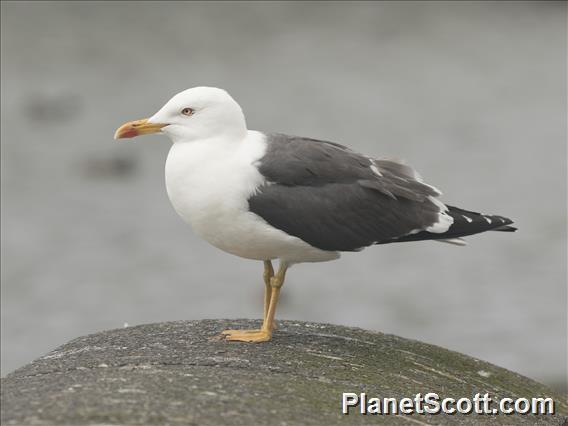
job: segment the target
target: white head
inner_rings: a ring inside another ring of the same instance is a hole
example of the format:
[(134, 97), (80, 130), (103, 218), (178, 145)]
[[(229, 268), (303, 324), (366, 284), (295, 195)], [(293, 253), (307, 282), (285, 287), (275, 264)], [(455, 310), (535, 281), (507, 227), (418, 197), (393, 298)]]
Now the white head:
[(243, 112), (239, 105), (225, 90), (211, 87), (195, 87), (181, 92), (172, 97), (161, 109), (150, 118), (126, 123), (115, 132), (115, 139), (124, 138), (129, 138), (145, 134), (160, 132), (164, 133), (174, 142), (189, 142), (202, 139), (224, 136), (235, 138), (242, 138), (247, 133), (246, 124)]

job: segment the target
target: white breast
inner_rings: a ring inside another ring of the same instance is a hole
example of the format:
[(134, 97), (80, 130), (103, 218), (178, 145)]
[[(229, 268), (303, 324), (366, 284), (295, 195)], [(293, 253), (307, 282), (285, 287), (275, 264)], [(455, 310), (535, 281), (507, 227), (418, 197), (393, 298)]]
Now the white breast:
[(248, 199), (265, 180), (254, 165), (264, 154), (266, 149), (265, 137), (261, 132), (249, 131), (243, 141), (231, 141), (219, 139), (210, 139), (184, 143), (174, 143), (168, 155), (166, 166), (166, 186), (169, 198), (178, 214), (191, 225), (197, 234), (219, 249), (246, 258), (262, 260), (279, 258), (291, 263), (323, 261), (338, 258), (338, 253), (320, 250), (267, 224), (263, 219), (248, 210)]

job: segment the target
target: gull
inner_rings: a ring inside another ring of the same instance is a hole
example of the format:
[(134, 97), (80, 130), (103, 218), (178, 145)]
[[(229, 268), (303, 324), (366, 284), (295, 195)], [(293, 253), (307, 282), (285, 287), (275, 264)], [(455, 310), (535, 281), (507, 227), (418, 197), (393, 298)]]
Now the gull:
[[(114, 139), (127, 138), (161, 132), (173, 141), (164, 166), (167, 194), (175, 210), (184, 221), (191, 225), (195, 233), (217, 248), (243, 258), (263, 261), (265, 290), (263, 323), (259, 330), (224, 330), (222, 335), (229, 341), (266, 342), (272, 338), (276, 308), (287, 270), (293, 265), (304, 262), (320, 262), (338, 259), (341, 252), (359, 251), (370, 246), (390, 243), (432, 240), (459, 245), (466, 244), (461, 237), (488, 231), (515, 231), (511, 219), (496, 215), (481, 214), (444, 204), (438, 199), (442, 192), (426, 183), (412, 167), (398, 160), (370, 157), (333, 142), (289, 135), (248, 130), (242, 108), (225, 90), (211, 87), (195, 87), (178, 93), (150, 118), (127, 122), (117, 129)], [(275, 259), (279, 261), (276, 273), (272, 263)]]

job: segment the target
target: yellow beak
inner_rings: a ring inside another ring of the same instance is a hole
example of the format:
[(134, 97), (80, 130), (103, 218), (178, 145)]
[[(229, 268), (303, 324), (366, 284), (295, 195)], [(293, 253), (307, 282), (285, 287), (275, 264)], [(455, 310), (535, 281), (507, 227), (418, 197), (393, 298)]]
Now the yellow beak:
[(116, 131), (114, 135), (114, 139), (128, 138), (132, 138), (141, 135), (156, 133), (160, 131), (164, 127), (168, 124), (156, 123), (148, 123), (148, 119), (137, 120), (128, 122), (119, 127)]

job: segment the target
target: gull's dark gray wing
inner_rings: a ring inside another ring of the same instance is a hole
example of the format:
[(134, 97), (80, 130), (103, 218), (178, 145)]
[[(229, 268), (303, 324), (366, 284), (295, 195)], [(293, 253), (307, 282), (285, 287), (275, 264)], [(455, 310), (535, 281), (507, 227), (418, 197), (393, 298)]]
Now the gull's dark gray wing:
[(441, 193), (432, 186), (425, 184), (414, 169), (397, 161), (384, 159), (374, 159), (357, 153), (341, 145), (330, 142), (278, 134), (266, 134), (267, 152), (256, 164), (266, 181), (248, 201), (250, 210), (262, 218), (271, 225), (320, 249), (332, 251), (354, 251), (373, 244), (426, 240), (443, 240), (454, 243), (459, 237), (491, 230), (502, 231), (515, 231), (511, 220), (502, 216), (486, 215), (444, 205), (435, 198)]
[(398, 238), (427, 230), (442, 233), (448, 228), (452, 221), (444, 205), (435, 199), (440, 193), (433, 187), (424, 183), (411, 167), (389, 160), (375, 160), (355, 152), (341, 145), (329, 142), (277, 134), (270, 134), (266, 136), (267, 150), (263, 158), (256, 164), (266, 181), (248, 201), (250, 210), (262, 218), (271, 225), (320, 249), (334, 251), (348, 251), (357, 250), (372, 244), (394, 241)]

